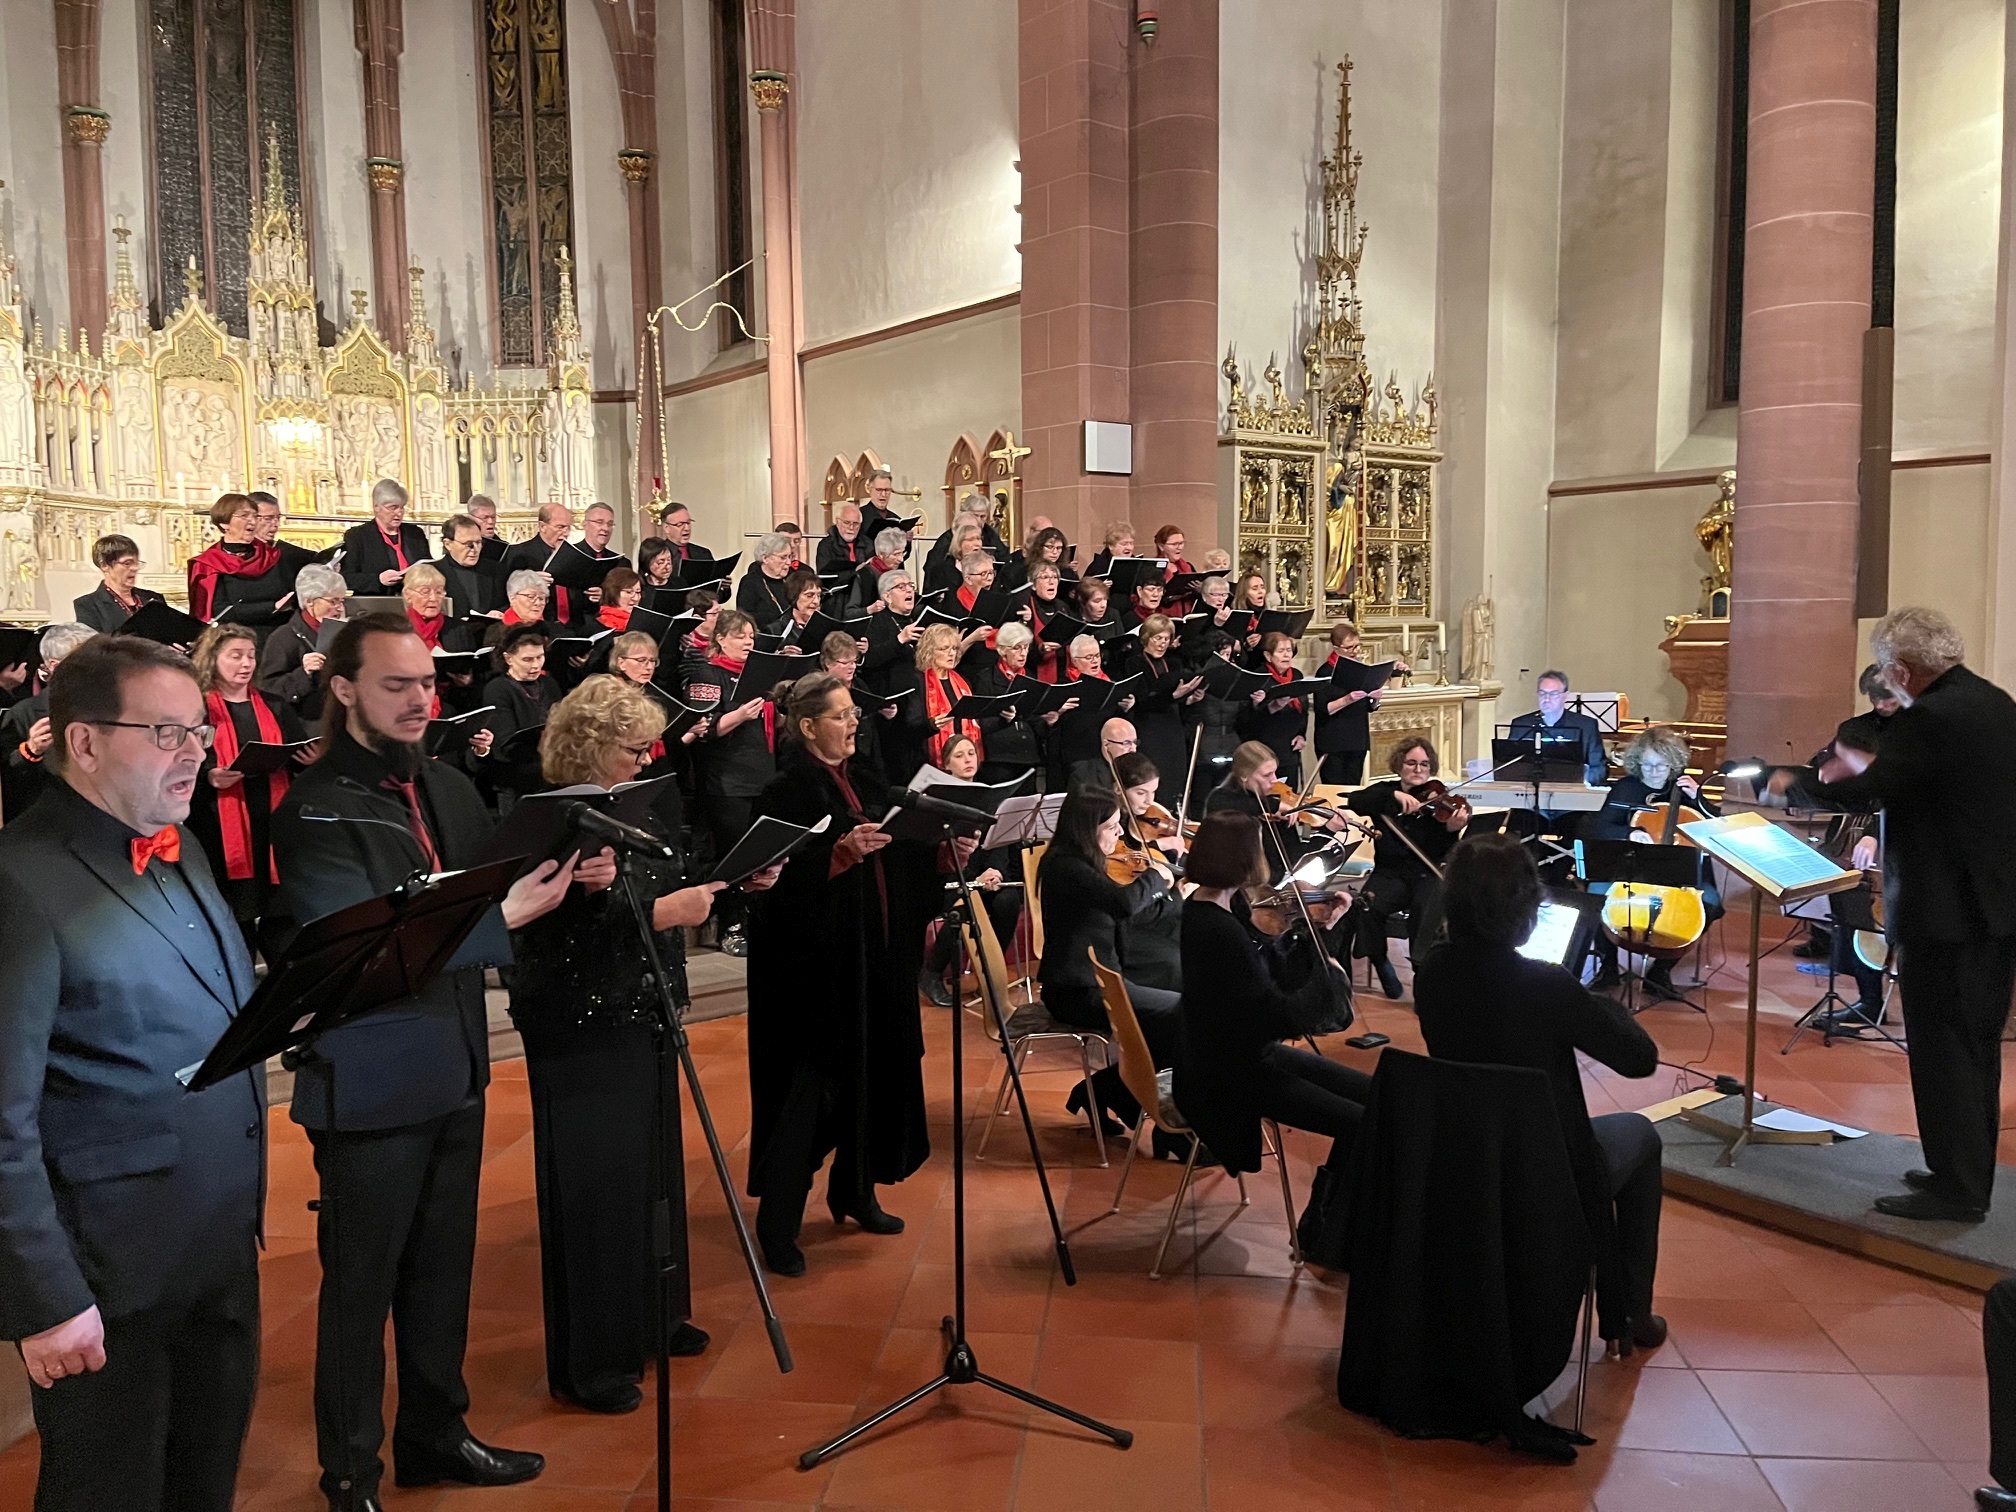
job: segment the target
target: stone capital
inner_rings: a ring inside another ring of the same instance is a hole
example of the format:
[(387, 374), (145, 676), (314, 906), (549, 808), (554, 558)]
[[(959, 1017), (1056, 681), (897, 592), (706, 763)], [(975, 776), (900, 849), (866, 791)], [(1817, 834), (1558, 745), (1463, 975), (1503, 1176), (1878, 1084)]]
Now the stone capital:
[(108, 112), (97, 107), (82, 105), (73, 105), (66, 108), (65, 113), (70, 140), (85, 145), (102, 145), (109, 137), (111, 118)]
[(403, 180), (403, 162), (398, 159), (379, 157), (367, 158), (367, 176), (372, 190), (390, 193), (399, 189)]

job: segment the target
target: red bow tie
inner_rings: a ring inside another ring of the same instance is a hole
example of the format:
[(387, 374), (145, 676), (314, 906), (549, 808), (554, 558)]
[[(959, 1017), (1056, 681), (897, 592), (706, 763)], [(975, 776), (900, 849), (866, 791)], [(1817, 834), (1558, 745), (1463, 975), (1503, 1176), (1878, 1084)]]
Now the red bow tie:
[(176, 826), (171, 825), (150, 836), (134, 838), (130, 843), (133, 871), (136, 876), (144, 873), (150, 859), (157, 857), (168, 863), (178, 862), (180, 851), (180, 832)]

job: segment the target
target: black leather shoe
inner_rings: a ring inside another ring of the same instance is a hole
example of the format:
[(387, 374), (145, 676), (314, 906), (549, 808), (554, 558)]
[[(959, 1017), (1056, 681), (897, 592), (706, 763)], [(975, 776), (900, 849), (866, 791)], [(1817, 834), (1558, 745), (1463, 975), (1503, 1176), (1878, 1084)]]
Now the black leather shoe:
[(614, 1385), (592, 1392), (576, 1394), (553, 1390), (549, 1393), (554, 1399), (593, 1413), (609, 1415), (622, 1415), (638, 1410), (643, 1400), (641, 1389), (633, 1383), (620, 1382)]
[(829, 1193), (828, 1207), (835, 1223), (840, 1224), (851, 1218), (866, 1232), (881, 1235), (893, 1235), (903, 1233), (905, 1226), (904, 1220), (881, 1209), (875, 1196), (871, 1192), (851, 1205), (843, 1205)]
[(1986, 1220), (1986, 1210), (1957, 1203), (1930, 1191), (1921, 1190), (1904, 1195), (1878, 1197), (1873, 1204), (1876, 1210), (1887, 1215), (1911, 1220), (1977, 1223)]
[(456, 1444), (429, 1448), (394, 1444), (395, 1482), (403, 1488), (450, 1483), (488, 1487), (518, 1484), (535, 1478), (545, 1469), (545, 1458), (538, 1453), (497, 1448), (486, 1445), (466, 1433)]
[(1373, 962), (1375, 972), (1386, 997), (1395, 1000), (1402, 998), (1404, 990), (1397, 973), (1388, 961), (1377, 961)]
[(669, 1342), (668, 1352), (671, 1357), (678, 1358), (696, 1357), (705, 1352), (711, 1341), (709, 1334), (688, 1322), (680, 1324), (673, 1334)]
[(1660, 1315), (1649, 1313), (1643, 1317), (1631, 1319), (1630, 1334), (1632, 1343), (1638, 1348), (1650, 1350), (1658, 1348), (1666, 1342), (1669, 1330), (1665, 1319)]
[(795, 1243), (787, 1241), (774, 1243), (766, 1241), (761, 1244), (765, 1267), (773, 1274), (785, 1277), (798, 1277), (804, 1275), (806, 1270), (806, 1259)]
[(948, 1009), (954, 1006), (953, 997), (942, 976), (925, 967), (920, 972), (918, 982), (920, 994), (934, 1007)]
[(1925, 1191), (1931, 1189), (1935, 1180), (1933, 1173), (1923, 1169), (1911, 1169), (1903, 1173), (1902, 1179), (1906, 1185), (1916, 1191)]
[(376, 1492), (366, 1493), (328, 1493), (330, 1512), (383, 1512), (382, 1503)]
[(1975, 1490), (1974, 1499), (1977, 1507), (1985, 1512), (2016, 1512), (2016, 1494), (1999, 1486), (1983, 1486)]

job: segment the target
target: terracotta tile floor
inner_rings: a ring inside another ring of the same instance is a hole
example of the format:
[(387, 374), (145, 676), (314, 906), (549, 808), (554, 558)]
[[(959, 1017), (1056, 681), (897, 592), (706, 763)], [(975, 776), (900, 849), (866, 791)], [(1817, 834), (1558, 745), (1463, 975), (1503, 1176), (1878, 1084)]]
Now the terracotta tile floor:
[[(1674, 1201), (1667, 1206), (1659, 1283), (1673, 1339), (1655, 1354), (1593, 1368), (1590, 1427), (1601, 1443), (1572, 1468), (1536, 1466), (1493, 1448), (1400, 1440), (1338, 1408), (1332, 1389), (1345, 1292), (1340, 1278), (1290, 1268), (1277, 1186), (1257, 1178), (1246, 1210), (1225, 1178), (1208, 1178), (1180, 1224), (1167, 1279), (1144, 1277), (1178, 1173), (1172, 1164), (1138, 1164), (1122, 1213), (1106, 1217), (1117, 1170), (1098, 1169), (1088, 1135), (1060, 1112), (1068, 1075), (1044, 1070), (1030, 1078), (1041, 1143), (1080, 1274), (1075, 1289), (1056, 1278), (1032, 1168), (1018, 1131), (1005, 1122), (969, 1184), (972, 1336), (984, 1368), (1135, 1430), (1125, 1454), (979, 1387), (942, 1397), (815, 1473), (796, 1470), (796, 1453), (936, 1372), (938, 1319), (950, 1302), (949, 1015), (928, 1012), (929, 1079), (939, 1155), (886, 1200), (910, 1228), (891, 1240), (831, 1229), (814, 1199), (806, 1278), (770, 1283), (799, 1362), (791, 1377), (776, 1374), (719, 1196), (689, 1121), (698, 1320), (716, 1339), (704, 1359), (675, 1362), (675, 1485), (682, 1509), (1155, 1509), (1598, 1509), (1603, 1512), (1964, 1509), (1985, 1472), (1987, 1426), (1976, 1297)], [(530, 1136), (522, 1064), (503, 1063), (492, 1094), (469, 1365), (477, 1433), (548, 1455), (549, 1471), (531, 1487), (489, 1492), (387, 1494), (388, 1507), (610, 1511), (648, 1507), (653, 1473), (651, 1412), (610, 1420), (558, 1409), (543, 1388)], [(240, 1508), (317, 1511), (309, 1408), (314, 1266), (305, 1144), (276, 1115), (262, 1392), (242, 1475)], [(1765, 964), (1763, 1089), (1815, 1112), (1908, 1134), (1912, 1128), (1902, 1055), (1886, 1047), (1805, 1040), (1788, 1058), (1775, 1054), (1794, 1017), (1822, 988), (1781, 954)], [(1708, 1020), (1669, 1005), (1642, 1016), (1669, 1061), (1740, 1071), (1740, 965), (1712, 982)], [(693, 1037), (715, 1115), (739, 1172), (748, 1111), (739, 1017), (698, 1026)], [(1592, 1109), (1641, 1106), (1676, 1090), (1674, 1070), (1637, 1083), (1589, 1073)], [(33, 1439), (0, 1457), (0, 1509), (28, 1508), (34, 1472)], [(1409, 1011), (1376, 999), (1362, 1017), (1405, 1047), (1419, 1046)], [(968, 1036), (969, 1105), (999, 1067), (992, 1048)], [(1316, 1141), (1290, 1135), (1299, 1203)], [(1372, 1058), (1331, 1041), (1324, 1050), (1369, 1068)]]

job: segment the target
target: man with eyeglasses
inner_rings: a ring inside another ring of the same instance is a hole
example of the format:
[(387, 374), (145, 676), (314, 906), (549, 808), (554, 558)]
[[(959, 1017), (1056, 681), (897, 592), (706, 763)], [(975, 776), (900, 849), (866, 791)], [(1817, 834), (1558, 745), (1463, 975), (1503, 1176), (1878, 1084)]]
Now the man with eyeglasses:
[(433, 564), (442, 573), (455, 618), (460, 621), (476, 616), (498, 614), (507, 606), (503, 580), (483, 564), (485, 541), (481, 523), (469, 514), (452, 515), (442, 526), (442, 556)]
[(49, 1512), (161, 1507), (228, 1512), (257, 1379), (259, 1328), (257, 1253), (266, 1129), (263, 1072), (256, 1068), (197, 1094), (185, 1091), (177, 1073), (202, 1062), (253, 989), (252, 963), (200, 847), (183, 827), (213, 732), (189, 661), (141, 637), (99, 636), (66, 655), (49, 688), (48, 784), (35, 806), (0, 830), (0, 1337), (19, 1342), (41, 1440), (36, 1508)]
[(1072, 786), (1118, 787), (1112, 765), (1120, 756), (1135, 752), (1138, 746), (1138, 731), (1129, 719), (1115, 717), (1104, 722), (1099, 731), (1100, 758), (1079, 761), (1070, 768), (1069, 777)]

